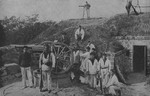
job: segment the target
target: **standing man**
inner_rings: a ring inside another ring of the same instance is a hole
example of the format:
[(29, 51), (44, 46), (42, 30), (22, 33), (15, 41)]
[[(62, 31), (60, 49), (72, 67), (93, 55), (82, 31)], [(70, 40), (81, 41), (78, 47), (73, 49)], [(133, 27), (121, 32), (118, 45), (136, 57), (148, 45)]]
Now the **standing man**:
[(87, 17), (89, 20), (90, 16), (90, 9), (91, 5), (86, 1), (85, 8), (87, 13)]
[(70, 39), (65, 32), (63, 32), (61, 38), (61, 42), (62, 42), (67, 45), (69, 46), (70, 44)]
[(89, 60), (90, 56), (90, 51), (89, 53), (90, 49), (89, 47), (86, 47), (86, 52), (84, 53), (80, 53), (81, 60), (81, 64), (80, 69), (83, 73), (84, 71), (85, 76), (85, 80), (84, 83), (88, 84), (88, 80), (89, 76), (88, 77), (87, 70), (88, 70), (87, 67), (88, 69), (87, 62)]
[(80, 65), (81, 71), (85, 72), (87, 69), (86, 61), (87, 63), (87, 61), (90, 57), (90, 51), (89, 53), (90, 49), (89, 47), (86, 47), (86, 52), (84, 53), (80, 53), (81, 61), (81, 67)]
[(43, 85), (44, 89), (43, 87), (41, 91), (47, 91), (48, 89), (49, 94), (52, 90), (52, 83), (51, 72), (55, 66), (55, 57), (53, 53), (49, 50), (49, 46), (47, 43), (44, 47), (44, 51), (43, 52), (40, 56), (39, 63), (39, 68), (43, 69), (42, 70)]
[(127, 0), (126, 8), (128, 15), (129, 16), (132, 4), (132, 0)]
[(81, 5), (78, 7), (83, 7), (83, 19), (84, 17), (85, 12), (86, 10), (88, 20), (90, 17), (90, 9), (91, 5), (86, 1), (86, 4), (85, 5)]
[(75, 34), (75, 38), (77, 42), (78, 43), (83, 41), (85, 34), (84, 30), (83, 30), (81, 25), (78, 26), (80, 27), (76, 30)]
[(108, 55), (104, 54), (103, 54), (101, 59), (99, 61), (99, 65), (101, 73), (102, 78), (103, 82), (102, 80), (103, 84), (106, 84), (107, 80), (107, 76), (111, 69), (111, 64), (110, 60), (106, 57)]
[(76, 44), (73, 51), (73, 69), (72, 70), (74, 74), (74, 80), (77, 80), (75, 81), (80, 82), (79, 78), (80, 76), (83, 72), (81, 72), (80, 67), (81, 63), (80, 58), (80, 51), (78, 46)]
[(136, 10), (132, 4), (132, 0), (127, 0), (126, 8), (128, 15), (129, 16), (131, 8), (133, 8), (133, 12), (134, 11), (136, 15), (140, 15), (139, 14)]
[(93, 88), (97, 87), (96, 86), (96, 75), (98, 70), (97, 65), (98, 67), (98, 62), (96, 58), (95, 60), (94, 53), (90, 53), (90, 58), (87, 62), (87, 67), (88, 65), (87, 71), (89, 75), (89, 85)]
[[(23, 48), (23, 52), (19, 57), (19, 64), (21, 68), (22, 78), (23, 88), (26, 88), (27, 86), (28, 85), (31, 89), (33, 86), (32, 77), (31, 70), (31, 66), (30, 68), (31, 64), (30, 66), (31, 61), (31, 57), (30, 53), (27, 52), (27, 48), (29, 47), (25, 46)], [(28, 84), (26, 84), (26, 81), (27, 79), (28, 78)], [(26, 75), (27, 77), (27, 78), (26, 79)]]

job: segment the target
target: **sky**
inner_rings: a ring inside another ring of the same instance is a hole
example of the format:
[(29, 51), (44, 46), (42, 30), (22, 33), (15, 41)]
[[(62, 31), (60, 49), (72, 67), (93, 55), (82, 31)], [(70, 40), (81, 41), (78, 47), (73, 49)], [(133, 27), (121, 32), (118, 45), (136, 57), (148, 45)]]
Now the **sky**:
[[(26, 16), (30, 16), (34, 14), (39, 14), (39, 21), (44, 21), (48, 20), (59, 21), (69, 19), (81, 18), (83, 13), (83, 8), (79, 7), (79, 5), (81, 5), (85, 4), (85, 1), (88, 1), (91, 5), (91, 9), (90, 11), (91, 17), (108, 17), (113, 16), (116, 14), (124, 13), (126, 12), (125, 8), (126, 2), (126, 0), (0, 0), (0, 19), (3, 19), (5, 15), (6, 16), (9, 17), (14, 16), (23, 18)], [(140, 5), (145, 6), (150, 6), (150, 0), (139, 0)], [(149, 11), (150, 9), (150, 8), (142, 8), (142, 11)], [(138, 0), (133, 0), (133, 5), (136, 5), (136, 1)]]

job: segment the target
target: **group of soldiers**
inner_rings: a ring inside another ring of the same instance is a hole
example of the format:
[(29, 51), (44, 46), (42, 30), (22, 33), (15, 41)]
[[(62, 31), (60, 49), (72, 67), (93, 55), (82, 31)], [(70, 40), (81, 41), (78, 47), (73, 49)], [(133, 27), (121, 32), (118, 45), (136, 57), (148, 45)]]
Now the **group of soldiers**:
[[(52, 90), (52, 82), (51, 73), (52, 71), (55, 67), (55, 57), (53, 53), (50, 49), (49, 45), (47, 43), (44, 47), (43, 51), (40, 56), (39, 61), (39, 69), (41, 69), (37, 71), (41, 71), (42, 83), (43, 81), (42, 85), (42, 89), (40, 89), (41, 92), (46, 91), (48, 91), (50, 93)], [(34, 80), (32, 79), (33, 77), (31, 69), (31, 55), (28, 51), (28, 47), (26, 46), (23, 47), (23, 52), (19, 57), (19, 64), (21, 68), (22, 77), (23, 89), (28, 87), (33, 88), (37, 87), (36, 86), (36, 81), (35, 77)], [(28, 78), (28, 82), (27, 84), (27, 80)]]
[[(87, 19), (91, 18), (90, 17), (90, 9), (91, 5), (86, 1), (86, 4), (85, 5), (81, 5), (78, 7), (83, 7), (83, 17), (84, 19), (84, 14), (87, 13)], [(131, 7), (137, 16), (139, 14), (136, 10), (132, 4), (132, 0), (127, 0), (127, 3), (125, 7), (127, 11), (128, 17), (131, 11)], [(140, 6), (138, 7), (140, 8)], [(141, 10), (142, 9), (140, 9), (140, 10)]]
[(73, 63), (74, 61), (74, 67), (71, 74), (71, 78), (72, 78), (74, 82), (75, 79), (75, 82), (79, 82), (87, 84), (92, 88), (98, 88), (102, 91), (101, 92), (105, 94), (106, 93), (114, 95), (116, 95), (116, 91), (114, 90), (120, 90), (120, 89), (122, 85), (118, 80), (117, 75), (116, 77), (115, 72), (112, 68), (111, 65), (111, 61), (109, 59), (110, 55), (105, 53), (103, 53), (101, 57), (97, 56), (97, 52), (95, 50), (95, 46), (89, 41), (86, 47), (86, 52), (84, 52), (78, 48), (80, 47), (76, 45), (75, 46), (73, 53), (74, 58)]
[(108, 89), (108, 93), (115, 95), (116, 95), (115, 89), (116, 90), (120, 90), (120, 88), (122, 85), (118, 80), (117, 75), (116, 77), (115, 72), (112, 68), (111, 61), (109, 60), (110, 54), (109, 54), (106, 52), (102, 53), (100, 57), (98, 54), (98, 50), (97, 52), (95, 45), (90, 41), (88, 41), (86, 46), (84, 47), (86, 51), (84, 52), (81, 47), (80, 45), (83, 45), (82, 41), (83, 42), (85, 38), (85, 34), (84, 30), (80, 24), (79, 27), (75, 32), (75, 37), (76, 43), (74, 44), (73, 53), (73, 68), (71, 73), (71, 77), (73, 81), (78, 82), (84, 83), (87, 84), (92, 88), (100, 88), (101, 92), (103, 93), (107, 92), (104, 90)]
[[(75, 32), (75, 40), (76, 42), (73, 49), (73, 67), (71, 70), (71, 77), (72, 81), (76, 81), (82, 83), (88, 84), (91, 88), (100, 88), (101, 92), (103, 93), (108, 92), (109, 94), (116, 95), (116, 91), (114, 90), (120, 90), (120, 89), (122, 85), (118, 80), (117, 76), (115, 75), (115, 71), (113, 70), (111, 66), (111, 62), (109, 59), (110, 55), (105, 53), (105, 52), (100, 55), (102, 56), (98, 56), (97, 51), (94, 44), (93, 45), (91, 41), (88, 41), (87, 46), (85, 46), (85, 53), (82, 49), (81, 51), (80, 45), (82, 45), (82, 43), (85, 37), (85, 33), (84, 30), (80, 24), (79, 27)], [(55, 63), (56, 61), (55, 56), (51, 50), (50, 46), (46, 44), (44, 47), (43, 51), (40, 56), (39, 61), (39, 69), (41, 70), (43, 85), (41, 90), (39, 91), (47, 91), (50, 93), (52, 90), (52, 82), (51, 73), (55, 67)], [(27, 52), (28, 48), (29, 47), (25, 46), (23, 48), (23, 52), (19, 57), (19, 64), (21, 68), (23, 87), (23, 88), (27, 88), (28, 85), (31, 88), (35, 87), (35, 82), (33, 83), (32, 77), (31, 66), (30, 64), (32, 60), (31, 59), (31, 55)], [(65, 44), (70, 46), (70, 40), (66, 33), (63, 33), (62, 35), (61, 42), (65, 43)], [(84, 4), (84, 8), (86, 8), (88, 18), (90, 18), (89, 13), (90, 6), (87, 1), (85, 6)], [(55, 38), (54, 42), (58, 42), (59, 41)], [(28, 83), (27, 85), (26, 81), (28, 77)], [(128, 2), (131, 3), (131, 0)], [(128, 6), (131, 7), (131, 6), (132, 5)]]
[[(85, 50), (87, 51), (83, 51), (80, 47), (80, 43), (81, 45), (84, 39), (85, 35), (85, 34), (84, 30), (80, 24), (79, 27), (75, 32), (75, 39), (76, 43), (74, 44), (73, 53), (73, 66), (71, 70), (71, 76), (70, 76), (73, 82), (76, 81), (81, 83), (90, 84), (88, 85), (92, 88), (100, 88), (100, 89), (103, 93), (105, 89), (108, 89), (108, 93), (115, 95), (116, 94), (115, 90), (120, 88), (120, 83), (114, 73), (114, 71), (111, 67), (111, 63), (109, 59), (109, 54), (103, 53), (101, 57), (99, 56), (98, 55), (94, 43), (93, 45), (91, 41), (88, 41), (87, 45), (85, 46)], [(47, 44), (45, 44), (43, 51), (40, 56), (39, 61), (39, 68), (41, 73), (43, 85), (41, 91), (40, 89), (41, 92), (46, 91), (47, 91), (50, 93), (52, 90), (52, 82), (51, 73), (55, 67), (55, 64), (56, 60), (55, 56), (51, 50), (51, 46), (50, 46)], [(19, 57), (19, 64), (21, 68), (22, 78), (23, 88), (27, 88), (28, 85), (30, 88), (34, 88), (35, 86), (35, 84), (36, 80), (33, 84), (31, 68), (31, 56), (29, 52), (28, 54), (28, 47), (26, 46), (23, 47), (23, 52)], [(63, 34), (64, 44), (65, 42), (68, 46), (69, 43), (64, 40), (66, 40), (65, 38), (67, 37), (66, 34)], [(28, 83), (27, 85), (26, 81), (28, 77)], [(59, 42), (55, 40), (54, 42)]]

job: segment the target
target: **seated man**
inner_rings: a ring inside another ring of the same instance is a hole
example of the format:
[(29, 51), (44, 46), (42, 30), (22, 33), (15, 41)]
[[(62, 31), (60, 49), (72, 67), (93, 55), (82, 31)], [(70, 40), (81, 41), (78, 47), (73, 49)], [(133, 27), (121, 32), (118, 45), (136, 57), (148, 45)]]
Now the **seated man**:
[(114, 70), (111, 70), (110, 73), (110, 77), (108, 83), (104, 86), (106, 90), (107, 89), (108, 89), (108, 93), (112, 95), (116, 95), (115, 89), (116, 90), (120, 90), (121, 88), (121, 84), (118, 80), (117, 76), (115, 75)]
[(80, 24), (79, 27), (75, 32), (75, 39), (78, 41), (76, 42), (83, 41), (85, 34), (84, 30)]
[(93, 51), (95, 48), (94, 44), (91, 43), (91, 41), (88, 41), (88, 43), (86, 47), (90, 47), (90, 52), (94, 52)]

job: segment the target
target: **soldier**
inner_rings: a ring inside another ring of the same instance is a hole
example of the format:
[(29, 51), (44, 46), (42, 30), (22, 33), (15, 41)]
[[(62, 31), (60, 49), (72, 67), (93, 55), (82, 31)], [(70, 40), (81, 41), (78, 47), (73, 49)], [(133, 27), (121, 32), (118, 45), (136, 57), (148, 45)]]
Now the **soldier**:
[[(119, 90), (119, 92), (120, 92), (121, 87), (123, 87), (123, 84), (119, 82), (117, 76), (115, 75), (115, 71), (112, 69), (110, 72), (110, 77), (108, 83), (106, 83), (105, 88), (108, 89), (109, 94), (111, 94), (113, 96), (115, 95), (116, 96), (116, 94), (115, 90)], [(118, 94), (121, 94), (119, 96), (122, 94), (120, 93)], [(117, 94), (117, 96), (118, 96), (118, 95)]]
[[(75, 45), (73, 52), (73, 65), (74, 65), (72, 70), (74, 74), (73, 78), (74, 76), (74, 81), (75, 79), (78, 83), (78, 80), (80, 83), (79, 79), (80, 75), (84, 72), (81, 72), (80, 67), (81, 63), (80, 58), (80, 53), (79, 46)], [(73, 75), (73, 74), (72, 73), (72, 75)]]
[(96, 49), (95, 48), (94, 44), (91, 43), (91, 41), (88, 41), (87, 47), (90, 47), (90, 52), (94, 52), (92, 51)]
[(91, 5), (86, 1), (85, 8), (87, 13), (87, 17), (89, 20), (90, 16), (90, 9)]
[(89, 80), (89, 85), (93, 88), (97, 87), (96, 86), (96, 75), (98, 70), (97, 65), (98, 67), (98, 62), (96, 58), (95, 60), (94, 53), (90, 53), (90, 58), (87, 62), (87, 67), (88, 65), (87, 71), (89, 75), (89, 79), (88, 82)]
[(127, 0), (126, 11), (127, 9), (128, 16), (129, 16), (131, 8), (131, 6), (136, 15), (140, 15), (139, 14), (136, 10), (132, 4), (132, 0)]
[(75, 38), (77, 42), (77, 43), (82, 42), (82, 41), (84, 38), (85, 34), (84, 30), (83, 30), (81, 25), (78, 26), (80, 27), (76, 30), (75, 34)]
[(90, 49), (89, 47), (86, 47), (86, 52), (84, 53), (80, 53), (81, 60), (81, 64), (80, 69), (83, 73), (84, 71), (84, 73), (86, 76), (85, 77), (85, 81), (83, 82), (87, 84), (88, 82), (88, 77), (89, 77), (87, 73), (88, 68), (87, 70), (88, 66), (87, 68), (87, 61), (89, 60), (90, 56), (90, 51), (89, 53)]
[[(32, 79), (31, 68), (31, 64), (30, 66), (31, 61), (31, 57), (30, 53), (27, 52), (27, 48), (29, 47), (25, 46), (23, 48), (23, 52), (19, 57), (19, 64), (21, 68), (22, 78), (23, 88), (26, 88), (27, 86), (26, 81), (27, 79), (28, 77), (28, 84), (32, 89), (33, 85)], [(27, 78), (25, 77), (27, 76)]]
[(69, 46), (70, 44), (70, 39), (65, 32), (63, 32), (61, 38), (61, 42), (62, 42), (67, 45)]
[(86, 4), (85, 5), (81, 5), (78, 7), (83, 7), (83, 17), (84, 19), (84, 14), (86, 10), (88, 20), (90, 17), (90, 9), (91, 5), (86, 1)]
[(101, 57), (99, 61), (100, 72), (101, 70), (101, 75), (103, 82), (102, 80), (103, 84), (106, 84), (107, 80), (107, 76), (111, 69), (111, 64), (110, 60), (106, 57), (108, 54), (106, 55), (104, 52), (102, 55), (102, 59)]
[(40, 56), (39, 63), (39, 68), (43, 69), (42, 70), (43, 85), (44, 89), (43, 87), (41, 91), (45, 91), (48, 90), (49, 94), (52, 90), (52, 84), (51, 71), (54, 69), (55, 65), (55, 57), (53, 53), (49, 50), (49, 46), (46, 44), (44, 47), (44, 51), (43, 52)]
[(126, 11), (127, 9), (128, 16), (129, 16), (132, 5), (132, 0), (127, 0)]
[(81, 61), (81, 69), (84, 73), (85, 71), (87, 66), (86, 65), (87, 60), (90, 58), (90, 51), (89, 53), (90, 49), (89, 47), (86, 47), (86, 52), (84, 53), (80, 53)]

